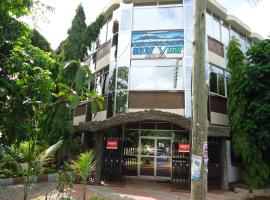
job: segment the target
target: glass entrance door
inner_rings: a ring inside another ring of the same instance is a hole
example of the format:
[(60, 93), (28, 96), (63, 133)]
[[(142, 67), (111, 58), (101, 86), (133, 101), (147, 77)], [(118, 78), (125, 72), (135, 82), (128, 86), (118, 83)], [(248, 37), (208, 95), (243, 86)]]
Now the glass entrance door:
[(141, 176), (145, 176), (155, 178), (170, 179), (171, 177), (171, 146), (172, 146), (171, 142), (171, 138), (151, 137), (142, 137), (140, 138), (139, 165), (139, 175)]
[(155, 160), (155, 139), (147, 138), (141, 138), (140, 158), (140, 175), (145, 176), (154, 176)]
[(171, 139), (157, 139), (157, 145), (156, 164), (156, 176), (161, 177), (171, 177)]

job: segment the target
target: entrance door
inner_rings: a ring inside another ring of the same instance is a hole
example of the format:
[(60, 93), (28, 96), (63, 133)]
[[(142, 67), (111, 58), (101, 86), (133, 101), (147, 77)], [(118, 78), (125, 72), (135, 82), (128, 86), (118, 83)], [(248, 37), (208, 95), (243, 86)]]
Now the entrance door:
[(160, 179), (170, 179), (171, 177), (171, 138), (151, 137), (141, 137), (140, 140), (140, 149), (139, 156), (140, 160), (139, 165), (139, 175), (144, 177)]

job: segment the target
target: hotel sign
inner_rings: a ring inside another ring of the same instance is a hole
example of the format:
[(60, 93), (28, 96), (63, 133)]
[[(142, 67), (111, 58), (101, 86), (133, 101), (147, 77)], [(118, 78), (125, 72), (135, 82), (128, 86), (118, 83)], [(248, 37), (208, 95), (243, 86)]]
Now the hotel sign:
[(183, 31), (156, 31), (154, 32), (133, 32), (132, 34), (131, 53), (131, 58), (134, 59), (143, 59), (164, 58), (179, 58), (183, 57), (183, 50), (184, 42)]
[(107, 140), (106, 143), (106, 149), (116, 149), (114, 150), (118, 149), (118, 141), (114, 140)]
[(179, 143), (178, 146), (178, 152), (190, 152), (190, 144), (183, 143)]

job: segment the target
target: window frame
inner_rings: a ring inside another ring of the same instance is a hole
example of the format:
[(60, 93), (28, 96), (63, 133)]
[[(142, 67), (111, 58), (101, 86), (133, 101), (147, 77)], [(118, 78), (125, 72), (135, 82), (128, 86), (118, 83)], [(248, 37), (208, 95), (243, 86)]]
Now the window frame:
[[(211, 63), (209, 63), (210, 67), (209, 73), (209, 79), (211, 78), (211, 76), (210, 74), (213, 73), (216, 75), (216, 83), (217, 93), (210, 90), (211, 88), (211, 84), (210, 86), (211, 81), (210, 79), (209, 82), (209, 93), (210, 95), (214, 95), (226, 98), (228, 98), (228, 93), (227, 82), (230, 77), (230, 76), (229, 72), (225, 69)], [(224, 80), (223, 79), (224, 87), (224, 95), (220, 94), (219, 89), (219, 76), (223, 76)], [(217, 71), (222, 71), (222, 73), (218, 73)]]

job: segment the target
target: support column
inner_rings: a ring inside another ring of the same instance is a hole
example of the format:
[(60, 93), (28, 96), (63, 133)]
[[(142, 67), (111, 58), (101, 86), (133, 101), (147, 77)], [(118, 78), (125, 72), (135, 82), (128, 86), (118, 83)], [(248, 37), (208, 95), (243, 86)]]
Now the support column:
[(94, 180), (95, 184), (99, 185), (101, 184), (102, 166), (103, 158), (102, 154), (103, 142), (103, 132), (96, 132), (95, 135), (95, 143), (96, 159), (96, 170)]
[(222, 138), (221, 143), (221, 188), (224, 189), (229, 189), (228, 174), (228, 162), (227, 155), (228, 157), (227, 150), (227, 146), (226, 139), (224, 138)]

